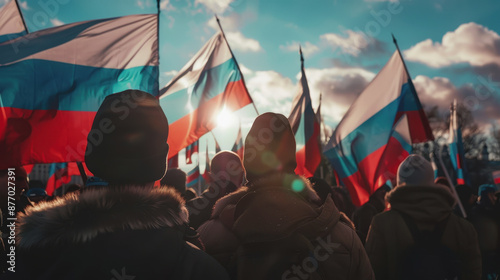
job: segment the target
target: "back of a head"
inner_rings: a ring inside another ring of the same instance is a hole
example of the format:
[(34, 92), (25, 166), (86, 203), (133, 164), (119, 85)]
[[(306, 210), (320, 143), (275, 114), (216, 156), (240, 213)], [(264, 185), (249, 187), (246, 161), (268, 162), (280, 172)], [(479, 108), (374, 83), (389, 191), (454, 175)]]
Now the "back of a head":
[(245, 175), (245, 171), (242, 162), (240, 158), (236, 153), (229, 151), (221, 151), (214, 156), (211, 161), (210, 168), (210, 173), (213, 180), (220, 180), (224, 181), (228, 180), (232, 182), (238, 187), (242, 184)]
[(180, 169), (176, 168), (170, 168), (172, 169), (168, 169), (164, 177), (163, 177), (161, 181), (161, 185), (163, 186), (163, 185), (175, 188), (181, 195), (185, 193), (186, 189), (186, 182), (187, 176), (185, 172)]
[(431, 163), (421, 156), (420, 155), (412, 154), (407, 157), (400, 165), (397, 172), (397, 186), (404, 185), (434, 185), (434, 172)]
[(144, 184), (153, 182), (162, 178), (165, 173), (167, 165), (168, 146), (167, 142), (168, 134), (168, 121), (156, 98), (148, 93), (137, 90), (127, 90), (106, 97), (96, 114), (91, 130), (88, 135), (85, 159), (88, 168), (94, 175), (114, 184)]
[(256, 118), (245, 140), (244, 158), (243, 161), (247, 176), (248, 181), (251, 182), (267, 175), (278, 172), (293, 174), (297, 164), (295, 155), (296, 151), (296, 142), (289, 122), (287, 118), (281, 114), (269, 113), (264, 113)]

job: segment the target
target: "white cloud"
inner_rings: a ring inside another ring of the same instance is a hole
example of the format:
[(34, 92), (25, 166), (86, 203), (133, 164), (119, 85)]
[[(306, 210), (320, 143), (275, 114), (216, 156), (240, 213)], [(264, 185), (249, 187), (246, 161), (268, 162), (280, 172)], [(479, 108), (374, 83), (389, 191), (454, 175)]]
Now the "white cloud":
[(333, 33), (329, 33), (321, 35), (320, 38), (335, 50), (338, 49), (343, 53), (349, 54), (356, 57), (362, 53), (383, 52), (383, 43), (380, 41), (372, 37), (368, 37), (361, 31), (357, 32), (352, 30), (345, 30), (342, 35), (337, 34)]
[(288, 78), (281, 75), (281, 74), (274, 71), (256, 71), (252, 77), (246, 80), (246, 84), (250, 93), (255, 101), (258, 108), (262, 108), (265, 112), (270, 111), (283, 114), (287, 117), (290, 112), (292, 99), (295, 93), (296, 88), (293, 82)]
[(233, 50), (238, 50), (244, 52), (257, 52), (262, 50), (260, 43), (257, 40), (249, 38), (244, 37), (244, 35), (240, 32), (227, 32), (226, 35), (228, 42)]
[(162, 0), (160, 3), (160, 10), (165, 11), (176, 11), (176, 9), (170, 2), (170, 0)]
[(299, 42), (292, 41), (294, 42), (288, 43), (285, 45), (280, 45), (280, 49), (290, 52), (298, 52), (299, 48), (299, 45), (301, 45), (304, 56), (308, 57), (308, 56), (313, 54), (319, 51), (319, 48), (315, 45), (309, 42), (305, 42), (304, 44), (300, 44)]
[[(323, 96), (323, 105), (325, 109), (321, 110), (326, 121), (333, 122), (339, 122), (352, 103), (366, 86), (373, 78), (375, 74), (362, 68), (348, 67), (342, 68), (336, 67), (334, 68), (325, 68), (321, 69), (315, 68), (306, 68), (306, 76), (308, 80), (313, 106), (313, 108), (317, 108), (317, 101), (321, 92)], [(299, 78), (300, 74), (296, 76)]]
[(253, 71), (242, 64), (239, 64), (240, 69), (243, 75), (248, 75), (246, 76), (253, 75), (254, 73)]
[(232, 1), (233, 0), (196, 0), (195, 3), (195, 7), (197, 4), (201, 4), (205, 6), (209, 11), (214, 13), (221, 14), (228, 8)]
[(166, 76), (174, 76), (178, 74), (178, 71), (176, 70), (173, 70), (164, 72), (162, 73)]
[[(241, 25), (242, 17), (238, 14), (233, 14), (227, 17), (219, 16), (219, 19), (224, 30), (225, 31), (237, 31)], [(209, 21), (207, 23), (208, 26), (216, 31), (219, 31), (219, 27), (215, 17), (211, 17)]]
[(27, 1), (20, 1), (18, 2), (20, 7), (24, 10), (30, 10), (30, 6), (29, 8)]
[(172, 16), (168, 15), (167, 18), (169, 20), (168, 27), (171, 28), (172, 28), (175, 22), (175, 18)]
[(60, 20), (56, 18), (54, 18), (50, 20), (53, 26), (60, 26), (66, 24)]
[(466, 63), (474, 67), (481, 67), (490, 64), (495, 64), (500, 66), (500, 36), (495, 32), (474, 22), (470, 22), (459, 26), (455, 31), (447, 32), (443, 37), (441, 42), (434, 42), (429, 38), (417, 44), (404, 52), (406, 60), (419, 62), (435, 68), (448, 66), (459, 63)]
[[(137, 6), (141, 9), (149, 8), (153, 6), (153, 4), (152, 0), (137, 0), (136, 3)], [(156, 6), (156, 1), (154, 3)]]

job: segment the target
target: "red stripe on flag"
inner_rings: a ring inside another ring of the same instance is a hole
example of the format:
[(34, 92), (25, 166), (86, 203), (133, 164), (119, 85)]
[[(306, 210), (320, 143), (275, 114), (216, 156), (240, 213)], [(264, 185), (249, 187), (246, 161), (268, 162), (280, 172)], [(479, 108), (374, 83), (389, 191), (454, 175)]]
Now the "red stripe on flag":
[(227, 110), (232, 111), (239, 109), (251, 103), (252, 101), (246, 91), (245, 85), (241, 79), (239, 81), (228, 83), (225, 92), (203, 103), (190, 114), (185, 116), (171, 124), (169, 134), (173, 136), (168, 138), (168, 142), (170, 149), (169, 154), (175, 155), (181, 150), (196, 141), (200, 137), (216, 127), (216, 116), (219, 110), (222, 110), (225, 104)]
[(309, 177), (314, 176), (314, 174), (321, 161), (321, 151), (319, 141), (320, 128), (318, 123), (314, 121), (314, 128), (313, 135), (307, 140), (306, 145), (301, 148), (296, 154), (297, 166), (295, 170), (295, 174), (302, 175)]
[(494, 178), (494, 184), (500, 184), (500, 177), (496, 177), (498, 178)]
[(434, 140), (432, 132), (428, 123), (427, 118), (423, 109), (419, 109), (421, 110), (407, 111), (403, 112), (399, 111), (396, 116), (395, 123), (398, 121), (403, 114), (406, 114), (408, 122), (408, 125), (410, 129), (410, 134), (412, 143), (420, 143), (428, 141)]
[(457, 184), (460, 185), (465, 185), (465, 180), (461, 178), (457, 178)]
[[(369, 199), (370, 194), (383, 185), (389, 180), (393, 180), (396, 176), (399, 165), (409, 154), (395, 137), (391, 137), (388, 142), (388, 144), (381, 147), (364, 159), (358, 164), (358, 171), (342, 180), (349, 190), (353, 202), (356, 206), (360, 206), (367, 202)], [(379, 169), (379, 165), (385, 167)], [(362, 178), (367, 178), (367, 182)], [(369, 187), (373, 185), (373, 189)]]
[(19, 166), (34, 163), (42, 163), (83, 161), (87, 142), (87, 135), (91, 128), (96, 112), (67, 111), (49, 110), (31, 110), (5, 107), (0, 109), (4, 112), (7, 119), (7, 127), (4, 126), (6, 133), (0, 142), (0, 153), (2, 156), (0, 159), (0, 169), (6, 169), (13, 166)]

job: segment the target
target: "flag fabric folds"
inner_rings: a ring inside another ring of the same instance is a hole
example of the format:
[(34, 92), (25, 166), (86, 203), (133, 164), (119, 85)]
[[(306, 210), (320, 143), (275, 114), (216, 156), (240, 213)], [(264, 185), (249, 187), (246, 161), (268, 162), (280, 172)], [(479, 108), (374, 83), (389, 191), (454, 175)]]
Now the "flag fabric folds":
[(194, 168), (187, 173), (187, 178), (186, 185), (188, 188), (192, 188), (199, 191), (197, 192), (200, 193), (200, 183), (201, 185), (200, 176), (201, 178), (200, 173), (199, 164), (197, 163)]
[(11, 1), (4, 5), (0, 10), (0, 43), (17, 38), (26, 34), (27, 33), (23, 23), (22, 15), (21, 15), (15, 0), (11, 0)]
[(202, 176), (205, 181), (206, 182), (210, 182), (210, 163), (211, 163), (208, 150), (208, 143), (207, 143), (205, 155), (205, 167), (204, 172)]
[(458, 122), (457, 113), (457, 102), (455, 99), (452, 105), (451, 104), (450, 121), (449, 137), (448, 141), (449, 149), (449, 153), (452, 165), (455, 171), (456, 182), (458, 185), (462, 185), (468, 183), (467, 173), (466, 169), (462, 137), (461, 129)]
[(325, 147), (324, 152), (336, 171), (342, 184), (347, 186), (355, 205), (359, 206), (368, 201), (370, 195), (389, 180), (393, 181), (399, 165), (406, 157), (411, 150), (411, 144), (433, 140), (433, 136), (414, 87), (397, 50), (384, 67), (353, 103), (338, 125), (334, 133)]
[(241, 122), (239, 128), (238, 132), (237, 137), (231, 151), (236, 153), (240, 158), (241, 159), (243, 159), (244, 152), (244, 148), (242, 136), (241, 127)]
[[(49, 178), (46, 185), (46, 191), (49, 196), (52, 196), (55, 190), (61, 187), (65, 184), (69, 184), (73, 176), (80, 176), (80, 172), (78, 168), (77, 163), (73, 162), (68, 163), (52, 163), (49, 167)], [(87, 170), (85, 165), (83, 165), (85, 171), (88, 176), (92, 174)]]
[(289, 117), (289, 121), (295, 136), (297, 147), (296, 158), (297, 162), (297, 166), (295, 170), (296, 174), (308, 177), (314, 176), (314, 174), (321, 160), (320, 131), (320, 123), (318, 120), (312, 107), (310, 94), (304, 67), (304, 62), (301, 49), (300, 51), (301, 65), (301, 77), (299, 85), (299, 89), (293, 101), (291, 113)]
[(500, 170), (496, 170), (498, 171), (493, 171), (492, 174), (494, 184), (500, 184)]
[(198, 142), (199, 142), (198, 140), (186, 147), (186, 152), (185, 150), (186, 156), (186, 164), (192, 164), (192, 155), (199, 152), (198, 149), (199, 151)]
[(178, 158), (179, 160), (178, 154), (173, 155), (175, 156), (170, 157), (170, 159), (168, 159), (168, 168), (178, 168), (179, 166)]
[(231, 112), (250, 104), (252, 100), (247, 90), (235, 59), (232, 54), (222, 32), (217, 32), (202, 48), (161, 91), (160, 103), (169, 121), (171, 133), (175, 138), (169, 139), (170, 151), (173, 154), (193, 143), (203, 135), (217, 126), (217, 114), (224, 109)]
[[(60, 26), (32, 33), (0, 44), (0, 140), (0, 169), (34, 163), (45, 163), (83, 161), (88, 135), (96, 112), (106, 96), (128, 89), (136, 89), (158, 95), (158, 80), (157, 15), (144, 14), (82, 22)], [(102, 131), (95, 131), (95, 141), (99, 139), (99, 134), (113, 126), (104, 124)], [(125, 115), (130, 108), (122, 106), (118, 108)]]

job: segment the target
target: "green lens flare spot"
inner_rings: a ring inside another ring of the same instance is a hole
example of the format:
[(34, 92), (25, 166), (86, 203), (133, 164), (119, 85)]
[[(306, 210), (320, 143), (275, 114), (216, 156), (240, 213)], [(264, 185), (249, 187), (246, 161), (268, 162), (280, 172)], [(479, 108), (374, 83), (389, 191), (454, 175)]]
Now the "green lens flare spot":
[(301, 181), (303, 180), (295, 179), (292, 183), (292, 190), (295, 192), (300, 192), (304, 190), (305, 186), (303, 182)]

